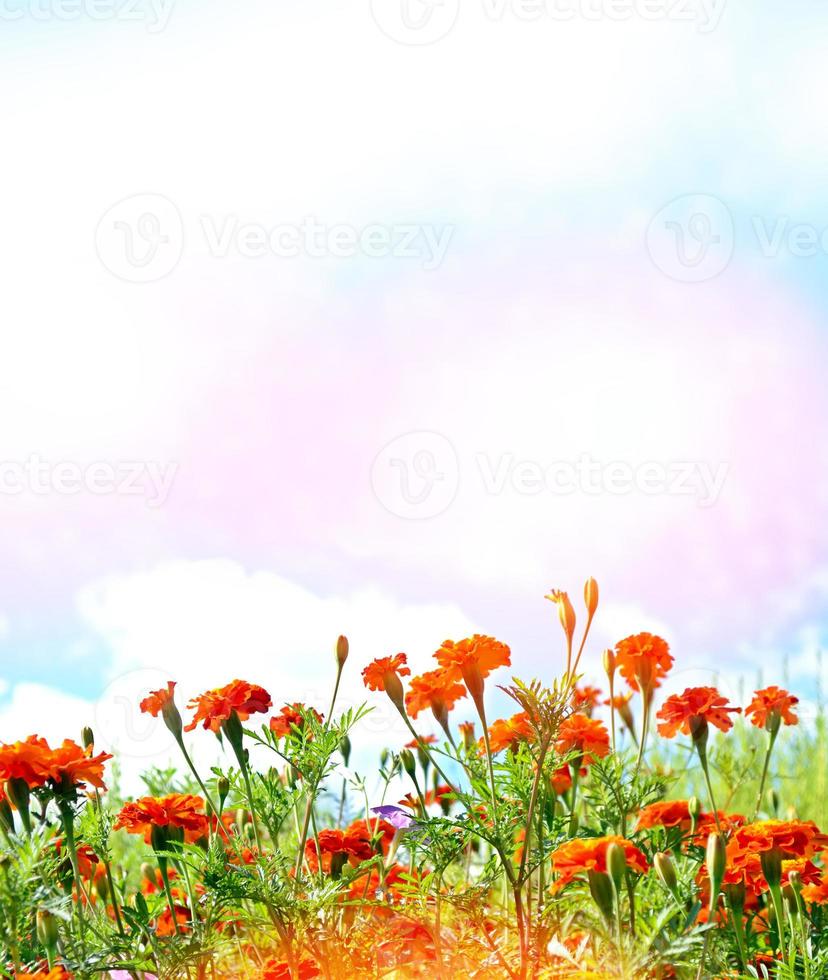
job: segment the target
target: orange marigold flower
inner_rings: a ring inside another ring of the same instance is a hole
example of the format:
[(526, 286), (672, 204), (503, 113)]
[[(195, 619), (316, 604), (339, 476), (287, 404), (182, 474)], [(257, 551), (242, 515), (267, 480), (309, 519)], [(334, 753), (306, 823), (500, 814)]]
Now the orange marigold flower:
[(590, 714), (592, 710), (601, 703), (601, 692), (597, 687), (587, 685), (583, 687), (576, 687), (572, 693), (571, 704), (574, 711), (578, 711)]
[(563, 721), (559, 726), (556, 748), (559, 754), (566, 755), (572, 752), (576, 752), (586, 760), (606, 757), (610, 750), (609, 734), (605, 726), (600, 720), (592, 719), (581, 713), (575, 713)]
[[(528, 741), (534, 738), (534, 731), (527, 712), (519, 712), (507, 720), (498, 719), (488, 728), (490, 745), (492, 753), (497, 753), (507, 748), (516, 747), (519, 741)], [(481, 739), (481, 748), (486, 744)]]
[(571, 789), (572, 783), (572, 778), (570, 768), (565, 765), (555, 770), (552, 774), (550, 780), (552, 788), (556, 794), (560, 796)]
[(618, 836), (608, 836), (596, 838), (576, 838), (565, 843), (551, 854), (553, 869), (559, 876), (553, 887), (553, 891), (559, 891), (579, 875), (592, 871), (607, 872), (606, 858), (607, 850), (613, 842), (623, 848), (628, 868), (637, 873), (646, 873), (648, 866), (644, 854), (628, 840)]
[(735, 830), (730, 842), (733, 848), (733, 853), (759, 854), (778, 849), (784, 859), (809, 858), (828, 846), (828, 835), (821, 833), (816, 824), (810, 821), (791, 820), (791, 821), (769, 820), (747, 824)]
[(50, 969), (46, 967), (33, 973), (29, 972), (24, 972), (15, 974), (15, 980), (71, 980), (73, 975), (65, 970), (62, 965), (56, 965)]
[(113, 758), (111, 754), (103, 753), (93, 756), (90, 749), (84, 749), (73, 741), (67, 739), (56, 749), (50, 750), (44, 761), (49, 777), (58, 788), (81, 788), (88, 784), (99, 789), (106, 789), (103, 779), (103, 770), (105, 762)]
[(412, 719), (416, 719), (420, 712), (430, 708), (437, 717), (442, 717), (453, 709), (456, 702), (467, 695), (466, 689), (447, 668), (440, 668), (412, 678), (405, 699), (406, 711)]
[(170, 908), (166, 907), (161, 911), (156, 920), (155, 930), (157, 937), (170, 937), (177, 933), (183, 933), (189, 932), (190, 919), (188, 906), (182, 904), (175, 904), (175, 915), (178, 928), (176, 929)]
[(150, 842), (153, 827), (172, 827), (184, 830), (184, 839), (189, 842), (194, 842), (208, 835), (208, 821), (203, 811), (204, 802), (199, 796), (184, 794), (170, 794), (161, 798), (145, 797), (125, 804), (119, 814), (113, 829), (124, 829), (133, 834), (143, 834), (146, 842)]
[(154, 718), (158, 716), (170, 702), (174, 700), (174, 691), (177, 683), (173, 681), (167, 681), (167, 689), (162, 689), (151, 691), (149, 695), (141, 701), (139, 707), (141, 712), (151, 714)]
[(363, 681), (366, 687), (373, 691), (385, 691), (389, 679), (389, 675), (398, 679), (403, 676), (408, 676), (411, 672), (407, 665), (407, 655), (403, 653), (398, 653), (392, 656), (378, 658), (362, 670)]
[(615, 654), (617, 667), (631, 688), (636, 691), (642, 690), (646, 693), (650, 693), (658, 686), (673, 664), (673, 659), (666, 641), (659, 636), (646, 632), (624, 638), (616, 645)]
[(824, 871), (818, 881), (806, 885), (802, 890), (802, 896), (805, 902), (823, 905), (828, 903), (828, 871)]
[[(261, 980), (293, 980), (295, 974), (291, 972), (290, 964), (286, 961), (278, 962), (270, 959), (263, 967), (261, 973)], [(300, 961), (297, 968), (298, 980), (308, 980), (320, 976), (321, 970), (313, 960), (307, 958)]]
[(9, 744), (0, 744), (0, 784), (12, 779), (23, 779), (31, 789), (42, 785), (48, 780), (48, 772), (43, 765), (43, 760), (50, 750), (47, 741), (34, 734), (25, 740)]
[(269, 727), (276, 737), (280, 738), (295, 733), (296, 728), (300, 730), (304, 727), (305, 719), (301, 710), (310, 711), (317, 722), (322, 722), (323, 716), (314, 709), (309, 709), (301, 703), (295, 703), (291, 705), (286, 705), (280, 709), (280, 713), (270, 719)]
[(720, 695), (715, 687), (696, 687), (685, 689), (683, 694), (669, 696), (657, 714), (662, 723), (658, 725), (659, 734), (672, 739), (679, 731), (695, 738), (708, 722), (725, 732), (730, 731), (733, 723), (728, 714), (741, 712), (740, 708), (728, 707), (728, 699)]
[(434, 657), (456, 680), (465, 676), (465, 672), (475, 667), (483, 680), (496, 668), (511, 665), (511, 652), (507, 645), (489, 636), (476, 634), (456, 643), (450, 640), (444, 641), (439, 650), (435, 652)]
[(787, 725), (798, 725), (798, 718), (790, 709), (798, 703), (799, 699), (778, 686), (771, 686), (755, 692), (753, 699), (745, 709), (745, 717), (751, 716), (751, 723), (757, 727), (769, 727), (769, 723), (778, 725), (780, 720)]
[(436, 744), (437, 740), (436, 736), (432, 734), (428, 734), (418, 739), (413, 739), (406, 743), (404, 747), (410, 749), (417, 749), (421, 747), (421, 744), (432, 745)]
[(674, 801), (659, 801), (645, 806), (639, 813), (636, 826), (638, 830), (652, 828), (656, 826), (662, 826), (666, 828), (679, 827), (683, 829), (688, 829), (692, 823), (687, 800), (676, 800)]
[(272, 701), (268, 692), (260, 686), (236, 679), (226, 686), (208, 691), (190, 701), (187, 707), (197, 709), (190, 724), (185, 727), (185, 731), (193, 731), (201, 721), (204, 729), (209, 729), (218, 735), (223, 724), (235, 713), (240, 721), (245, 721), (254, 713), (265, 712), (272, 707)]

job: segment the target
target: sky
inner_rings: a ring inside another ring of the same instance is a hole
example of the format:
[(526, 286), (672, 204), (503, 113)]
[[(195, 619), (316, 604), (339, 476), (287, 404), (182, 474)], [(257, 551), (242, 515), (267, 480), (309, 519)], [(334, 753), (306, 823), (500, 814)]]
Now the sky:
[[(358, 670), (376, 656), (405, 650), (418, 671), (443, 639), (484, 631), (510, 644), (515, 673), (551, 680), (562, 666), (562, 639), (548, 589), (579, 595), (588, 574), (601, 584), (601, 607), (584, 661), (589, 679), (599, 682), (601, 649), (638, 630), (660, 631), (675, 654), (674, 688), (713, 678), (738, 701), (742, 683), (789, 681), (812, 709), (827, 678), (818, 655), (828, 633), (827, 344), (828, 196), (825, 189), (828, 20), (804, 0), (451, 0), (249, 0), (241, 6), (190, 0), (1, 0), (3, 105), (0, 408), (0, 740), (74, 737), (83, 723), (139, 766), (165, 760), (169, 741), (134, 708), (141, 694), (174, 678), (184, 699), (239, 675), (267, 687), (277, 702), (328, 703), (336, 635), (352, 639), (342, 703), (364, 699)], [(373, 748), (397, 738), (394, 717), (381, 704), (362, 735)]]

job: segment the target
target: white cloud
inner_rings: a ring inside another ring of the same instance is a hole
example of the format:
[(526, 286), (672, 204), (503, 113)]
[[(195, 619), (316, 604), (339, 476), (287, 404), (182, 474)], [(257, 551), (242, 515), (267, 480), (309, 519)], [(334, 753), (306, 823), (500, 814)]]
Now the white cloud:
[[(77, 599), (81, 617), (113, 653), (108, 684), (97, 701), (95, 721), (99, 741), (144, 766), (165, 761), (176, 753), (166, 729), (138, 712), (138, 702), (147, 692), (172, 680), (178, 681), (177, 699), (181, 708), (191, 696), (239, 677), (266, 686), (276, 705), (302, 700), (327, 714), (335, 678), (334, 645), (340, 632), (349, 636), (351, 652), (344, 674), (337, 708), (368, 702), (376, 709), (361, 724), (359, 739), (363, 747), (398, 746), (405, 738), (405, 730), (385, 696), (368, 693), (361, 682), (360, 669), (376, 656), (406, 651), (414, 673), (429, 666), (429, 657), (444, 638), (465, 636), (474, 631), (474, 625), (454, 604), (402, 605), (378, 591), (365, 590), (346, 597), (321, 597), (270, 572), (249, 573), (231, 560), (169, 561), (147, 572), (107, 578), (84, 589)], [(209, 759), (215, 745), (211, 735), (200, 731), (189, 736), (198, 753)]]

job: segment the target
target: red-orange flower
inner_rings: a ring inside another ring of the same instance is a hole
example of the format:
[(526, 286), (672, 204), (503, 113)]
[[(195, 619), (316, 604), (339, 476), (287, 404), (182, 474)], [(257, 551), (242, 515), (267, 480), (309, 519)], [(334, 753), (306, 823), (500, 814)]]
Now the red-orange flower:
[[(496, 753), (506, 748), (515, 747), (519, 741), (528, 741), (534, 738), (534, 731), (527, 712), (519, 712), (507, 720), (497, 719), (489, 728), (489, 740), (492, 753)], [(481, 747), (485, 744), (481, 741)]]
[(802, 896), (805, 901), (809, 903), (820, 904), (828, 904), (828, 871), (823, 871), (821, 876), (818, 881), (806, 885), (802, 891)]
[(659, 734), (672, 739), (680, 730), (684, 734), (696, 737), (703, 728), (705, 723), (713, 724), (725, 733), (733, 727), (728, 713), (739, 713), (741, 709), (728, 706), (728, 699), (718, 693), (716, 687), (695, 687), (685, 689), (683, 694), (669, 696), (657, 714), (662, 723), (658, 725)]
[(618, 836), (608, 836), (588, 839), (578, 838), (568, 841), (551, 853), (553, 869), (559, 876), (553, 887), (553, 891), (559, 891), (579, 875), (592, 871), (607, 872), (606, 858), (607, 850), (613, 842), (623, 848), (628, 868), (637, 873), (646, 873), (648, 866), (644, 854), (628, 840)]
[(71, 980), (73, 975), (66, 971), (62, 965), (56, 965), (50, 969), (46, 966), (44, 968), (33, 973), (29, 972), (24, 972), (15, 974), (15, 980)]
[(601, 696), (601, 691), (593, 686), (587, 685), (583, 687), (576, 687), (572, 694), (571, 703), (573, 710), (582, 712), (587, 714), (591, 714), (592, 710), (600, 704)]
[(787, 725), (797, 725), (798, 719), (790, 709), (798, 703), (799, 699), (778, 686), (771, 686), (755, 692), (753, 699), (745, 709), (745, 717), (751, 716), (751, 723), (757, 727), (767, 727), (776, 720), (776, 725), (781, 720)]
[(624, 638), (616, 646), (615, 653), (617, 667), (631, 688), (649, 693), (658, 686), (673, 664), (673, 659), (666, 641), (659, 636), (646, 632)]
[(511, 665), (510, 648), (505, 644), (489, 636), (477, 634), (456, 643), (450, 640), (444, 641), (439, 650), (435, 652), (434, 657), (454, 678), (459, 680), (468, 668), (475, 667), (483, 679), (498, 667)]
[(734, 852), (761, 854), (773, 850), (778, 850), (784, 859), (809, 858), (828, 846), (828, 835), (821, 833), (816, 824), (810, 821), (791, 820), (791, 821), (769, 820), (747, 824), (735, 830), (731, 840)]
[(688, 802), (684, 800), (676, 800), (674, 801), (659, 801), (645, 806), (639, 813), (636, 826), (639, 830), (652, 828), (656, 826), (662, 826), (668, 828), (679, 826), (683, 829), (688, 829), (691, 824), (691, 818)]
[(610, 750), (609, 734), (605, 726), (600, 720), (592, 719), (581, 713), (575, 713), (564, 720), (559, 727), (556, 748), (559, 754), (566, 755), (575, 751), (585, 761), (606, 757)]
[(406, 711), (412, 719), (416, 719), (420, 712), (430, 708), (437, 718), (443, 717), (452, 710), (456, 702), (468, 695), (465, 686), (447, 668), (439, 668), (412, 678), (405, 699)]
[(199, 796), (184, 794), (170, 794), (161, 798), (145, 797), (133, 802), (125, 803), (119, 814), (113, 829), (124, 829), (133, 834), (143, 834), (149, 844), (153, 827), (171, 827), (183, 830), (185, 840), (192, 843), (208, 835), (208, 821), (203, 811), (204, 801)]
[[(290, 964), (286, 961), (278, 962), (270, 959), (263, 967), (261, 973), (261, 980), (293, 980), (295, 975), (291, 970)], [(306, 958), (300, 961), (297, 968), (298, 980), (310, 980), (320, 975), (321, 971), (314, 961)]]
[(411, 671), (407, 666), (407, 656), (404, 652), (376, 659), (363, 669), (362, 673), (364, 685), (371, 691), (385, 691), (390, 677), (398, 678), (410, 675)]
[(24, 741), (8, 745), (0, 745), (0, 783), (12, 779), (23, 779), (31, 789), (51, 782), (57, 790), (77, 789), (89, 784), (100, 789), (106, 789), (103, 780), (104, 763), (113, 757), (109, 754), (103, 753), (93, 756), (92, 749), (84, 749), (71, 740), (65, 740), (57, 749), (52, 749), (45, 740), (34, 735)]
[(304, 727), (305, 719), (300, 709), (309, 710), (317, 722), (322, 722), (323, 716), (314, 709), (309, 709), (301, 703), (295, 703), (291, 705), (286, 705), (280, 709), (280, 713), (270, 719), (269, 727), (276, 737), (280, 738), (290, 734), (295, 734), (296, 729), (300, 730)]
[(170, 702), (174, 701), (174, 691), (177, 683), (173, 681), (167, 681), (167, 689), (162, 689), (151, 691), (149, 695), (141, 701), (139, 707), (141, 712), (151, 714), (154, 718), (158, 716)]
[(268, 691), (261, 687), (238, 679), (225, 686), (208, 691), (190, 701), (188, 707), (197, 709), (190, 724), (185, 727), (185, 731), (193, 731), (201, 721), (203, 728), (219, 733), (223, 724), (235, 713), (240, 721), (246, 721), (252, 713), (265, 712), (273, 705)]

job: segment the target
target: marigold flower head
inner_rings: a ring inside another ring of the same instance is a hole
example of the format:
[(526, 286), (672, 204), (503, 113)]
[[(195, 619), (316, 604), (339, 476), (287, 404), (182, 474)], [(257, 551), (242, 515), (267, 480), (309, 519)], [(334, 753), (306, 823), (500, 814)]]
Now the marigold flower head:
[(644, 854), (629, 841), (619, 836), (608, 836), (595, 838), (576, 838), (563, 844), (552, 853), (552, 868), (559, 876), (553, 887), (553, 891), (559, 891), (577, 877), (590, 871), (607, 872), (607, 851), (611, 844), (616, 844), (623, 850), (627, 867), (635, 873), (646, 873), (648, 865)]
[(638, 830), (661, 826), (666, 828), (679, 827), (686, 829), (691, 826), (691, 817), (688, 802), (684, 800), (676, 800), (672, 801), (660, 801), (647, 805), (639, 812), (636, 826)]
[(644, 694), (651, 694), (653, 689), (659, 686), (660, 682), (666, 675), (674, 662), (667, 642), (658, 636), (647, 632), (642, 632), (623, 639), (615, 646), (616, 664), (622, 675), (632, 689), (636, 691), (642, 690)]
[(141, 701), (139, 707), (141, 712), (149, 714), (156, 718), (174, 698), (174, 691), (177, 683), (173, 681), (167, 681), (167, 687), (150, 692), (148, 696)]
[(401, 677), (410, 675), (411, 671), (407, 664), (407, 656), (404, 652), (376, 659), (363, 669), (362, 673), (364, 685), (371, 691), (384, 691), (401, 714), (405, 712), (403, 687)]
[(581, 713), (575, 713), (564, 720), (559, 727), (556, 748), (559, 754), (566, 755), (572, 752), (576, 752), (586, 761), (605, 757), (610, 751), (609, 734), (605, 726), (600, 720), (592, 719)]
[[(535, 733), (527, 712), (520, 712), (507, 719), (497, 719), (488, 729), (490, 746), (492, 753), (497, 753), (507, 748), (515, 747), (519, 741), (531, 741), (534, 737)], [(484, 743), (481, 738), (480, 746), (484, 748)]]
[(734, 853), (759, 854), (772, 850), (778, 850), (784, 859), (809, 858), (828, 846), (828, 835), (821, 833), (816, 824), (811, 821), (790, 820), (790, 821), (768, 820), (747, 824), (735, 830), (731, 838)]
[(176, 828), (184, 831), (184, 839), (189, 842), (195, 842), (208, 835), (208, 821), (204, 811), (204, 802), (199, 796), (173, 793), (163, 797), (144, 797), (123, 805), (113, 829), (124, 829), (133, 834), (143, 834), (146, 842), (151, 842), (152, 828)]
[(405, 699), (406, 711), (412, 719), (416, 719), (420, 712), (430, 708), (436, 717), (441, 718), (453, 709), (456, 702), (467, 695), (466, 688), (449, 669), (441, 667), (412, 678)]
[(227, 685), (206, 692), (190, 701), (187, 707), (196, 709), (195, 714), (190, 724), (185, 727), (185, 731), (193, 731), (201, 722), (204, 729), (208, 729), (217, 734), (234, 713), (240, 721), (246, 721), (253, 713), (266, 712), (273, 704), (268, 692), (260, 686), (236, 679)]
[(269, 727), (276, 737), (281, 738), (304, 728), (305, 718), (301, 710), (310, 711), (317, 722), (322, 722), (323, 716), (314, 709), (309, 709), (301, 703), (295, 703), (281, 708), (279, 713), (270, 719)]
[(659, 734), (672, 739), (679, 731), (695, 738), (699, 737), (699, 732), (704, 730), (705, 723), (714, 725), (724, 732), (730, 731), (733, 724), (728, 713), (739, 713), (741, 709), (728, 706), (728, 699), (721, 695), (715, 687), (695, 687), (686, 689), (682, 694), (669, 696), (657, 714), (657, 718), (663, 721), (658, 726)]
[(544, 597), (553, 602), (557, 607), (561, 625), (567, 638), (567, 642), (571, 644), (576, 624), (576, 618), (573, 606), (566, 592), (553, 589)]
[(55, 790), (63, 792), (80, 789), (88, 784), (99, 789), (104, 789), (103, 772), (105, 762), (113, 757), (106, 752), (93, 755), (91, 749), (86, 749), (69, 739), (53, 750), (44, 739), (34, 735), (22, 742), (0, 746), (0, 782), (16, 779), (24, 780), (30, 788), (40, 787), (50, 783)]
[(598, 688), (588, 685), (581, 687), (577, 687), (573, 690), (571, 698), (571, 704), (574, 711), (579, 711), (588, 714), (601, 703), (601, 696), (602, 692)]
[(781, 720), (787, 725), (798, 725), (798, 718), (791, 710), (800, 700), (779, 686), (770, 686), (755, 692), (754, 697), (745, 709), (745, 716), (750, 718), (753, 725), (770, 729), (774, 725), (778, 726)]
[(511, 652), (507, 645), (489, 636), (477, 634), (457, 642), (446, 640), (434, 654), (435, 659), (458, 681), (462, 679), (476, 704), (480, 703), (483, 693), (484, 679), (497, 668), (511, 665)]

